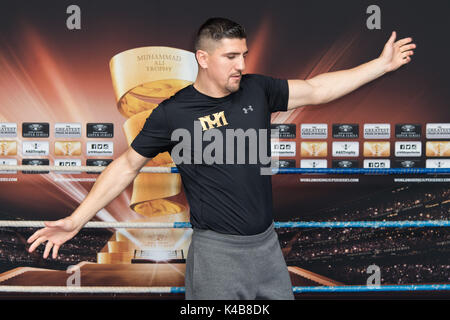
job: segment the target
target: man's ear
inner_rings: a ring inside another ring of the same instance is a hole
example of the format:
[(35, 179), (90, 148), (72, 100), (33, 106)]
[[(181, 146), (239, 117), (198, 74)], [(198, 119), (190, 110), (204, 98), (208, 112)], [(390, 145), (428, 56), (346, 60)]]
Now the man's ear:
[(202, 69), (207, 69), (208, 67), (208, 52), (203, 50), (197, 50), (196, 53), (196, 58), (199, 65)]

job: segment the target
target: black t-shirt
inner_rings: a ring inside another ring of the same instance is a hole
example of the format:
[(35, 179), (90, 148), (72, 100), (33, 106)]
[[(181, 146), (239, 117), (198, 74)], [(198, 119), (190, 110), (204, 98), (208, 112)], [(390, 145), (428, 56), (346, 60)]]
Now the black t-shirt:
[[(260, 170), (263, 165), (258, 157), (258, 163), (251, 162), (246, 154), (246, 164), (239, 164), (236, 158), (237, 152), (234, 152), (236, 161), (229, 164), (224, 157), (224, 164), (203, 162), (199, 165), (193, 157), (194, 135), (200, 131), (204, 133), (213, 128), (222, 132), (225, 141), (226, 129), (258, 130), (263, 129), (270, 130), (270, 117), (272, 112), (287, 111), (289, 91), (287, 81), (257, 74), (242, 75), (239, 90), (221, 98), (214, 98), (203, 94), (190, 85), (181, 90), (158, 105), (147, 119), (142, 129), (131, 144), (132, 148), (143, 156), (151, 158), (162, 152), (174, 150), (181, 137), (172, 142), (172, 133), (177, 129), (183, 129), (191, 134), (191, 163), (176, 164), (179, 171), (190, 208), (190, 220), (194, 228), (207, 229), (226, 234), (251, 235), (263, 232), (269, 227), (273, 220), (272, 186), (270, 175), (262, 175)], [(261, 138), (265, 140), (267, 150), (266, 156), (270, 156), (270, 132)], [(203, 149), (212, 142), (202, 140), (201, 145)], [(183, 151), (179, 155), (187, 155)], [(196, 127), (194, 134), (194, 122)]]

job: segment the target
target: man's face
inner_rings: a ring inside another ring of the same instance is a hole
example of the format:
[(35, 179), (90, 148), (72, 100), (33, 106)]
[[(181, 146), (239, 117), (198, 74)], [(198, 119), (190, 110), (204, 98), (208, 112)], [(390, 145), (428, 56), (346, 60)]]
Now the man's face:
[(247, 55), (248, 51), (246, 43), (246, 39), (237, 39), (239, 38), (231, 39), (225, 38), (217, 42), (215, 50), (208, 54), (208, 67), (207, 72), (211, 80), (215, 82), (225, 93), (231, 93), (237, 91), (239, 88), (242, 74), (245, 68), (245, 58)]

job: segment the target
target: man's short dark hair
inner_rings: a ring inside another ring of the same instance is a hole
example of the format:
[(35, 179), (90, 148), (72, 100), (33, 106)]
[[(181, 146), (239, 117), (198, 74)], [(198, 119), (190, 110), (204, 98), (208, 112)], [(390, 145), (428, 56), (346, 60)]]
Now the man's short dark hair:
[(207, 20), (199, 29), (196, 36), (194, 47), (195, 51), (200, 50), (207, 50), (207, 40), (219, 41), (224, 38), (232, 39), (236, 38), (241, 39), (245, 39), (247, 38), (245, 30), (242, 26), (237, 23), (225, 18), (215, 17)]

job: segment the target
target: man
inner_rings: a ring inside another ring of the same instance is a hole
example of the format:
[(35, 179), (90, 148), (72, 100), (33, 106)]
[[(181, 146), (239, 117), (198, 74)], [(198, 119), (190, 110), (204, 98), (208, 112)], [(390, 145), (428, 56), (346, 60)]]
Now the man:
[[(316, 105), (336, 99), (381, 76), (409, 62), (415, 46), (408, 37), (395, 42), (396, 36), (394, 31), (379, 57), (352, 69), (322, 74), (307, 80), (283, 80), (255, 74), (244, 75), (245, 59), (248, 53), (245, 30), (235, 22), (222, 18), (213, 18), (206, 21), (199, 29), (195, 44), (195, 52), (199, 70), (195, 83), (181, 90), (155, 108), (129, 149), (116, 159), (104, 170), (83, 202), (69, 217), (53, 222), (46, 222), (46, 227), (35, 232), (28, 240), (30, 253), (43, 242), (47, 241), (43, 256), (47, 258), (52, 248), (55, 259), (61, 245), (76, 235), (83, 225), (124, 190), (133, 180), (149, 159), (164, 151), (173, 151), (175, 144), (171, 137), (175, 129), (186, 129), (190, 134), (196, 131), (195, 125), (202, 125), (202, 133), (214, 128), (222, 132), (228, 129), (267, 129), (270, 125), (270, 113), (284, 111), (308, 105)], [(292, 285), (273, 224), (271, 178), (260, 173), (260, 164), (180, 163), (178, 166), (190, 207), (191, 221), (194, 230), (187, 258), (186, 273), (186, 299), (293, 299)], [(265, 142), (270, 143), (268, 136)]]

